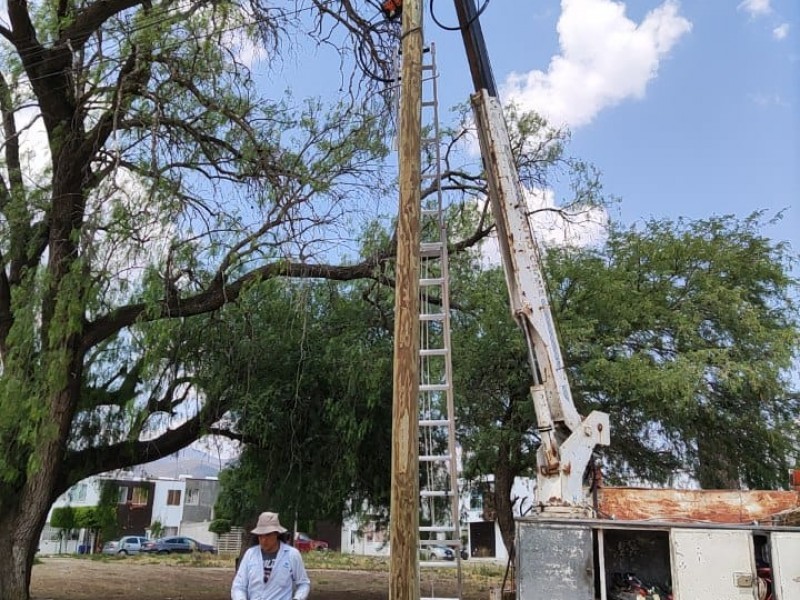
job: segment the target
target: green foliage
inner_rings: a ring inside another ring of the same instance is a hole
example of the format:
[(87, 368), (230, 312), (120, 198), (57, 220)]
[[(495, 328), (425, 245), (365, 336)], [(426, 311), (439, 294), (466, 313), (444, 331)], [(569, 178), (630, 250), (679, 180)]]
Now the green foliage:
[[(604, 246), (583, 250), (550, 248), (545, 265), (553, 307), (578, 411), (604, 410), (611, 415), (612, 444), (600, 453), (610, 481), (670, 483), (676, 474), (694, 478), (704, 487), (786, 487), (786, 471), (797, 459), (799, 443), (795, 420), (800, 412), (800, 400), (790, 378), (799, 340), (796, 282), (790, 275), (795, 259), (785, 244), (773, 242), (761, 232), (767, 224), (758, 213), (745, 219), (721, 217), (695, 221), (650, 221), (640, 228), (611, 227)], [(492, 473), (501, 458), (520, 474), (531, 473), (537, 440), (532, 431), (535, 421), (529, 397), (525, 348), (505, 305), (505, 289), (500, 271), (476, 273), (471, 287), (462, 286), (454, 332), (456, 386), (462, 442), (471, 457), (467, 467), (473, 474)], [(510, 448), (510, 453), (499, 457), (497, 448)]]
[(50, 523), (52, 527), (64, 530), (71, 530), (77, 528), (76, 510), (68, 505), (66, 506), (54, 508), (51, 515)]
[(262, 510), (270, 509), (296, 517), (301, 524), (324, 518), (339, 520), (349, 498), (358, 503), (365, 497), (385, 505), (388, 493), (391, 403), (392, 344), (385, 313), (360, 299), (362, 291), (356, 286), (336, 286), (332, 284), (296, 285), (268, 283), (251, 290), (244, 304), (221, 315), (219, 326), (234, 332), (235, 344), (217, 348), (206, 341), (202, 355), (208, 359), (206, 375), (216, 388), (237, 395), (237, 428), (247, 442), (237, 467), (221, 473), (221, 493), (216, 513), (240, 525)]
[(154, 539), (160, 538), (163, 534), (164, 528), (160, 520), (155, 519), (151, 524), (149, 528), (150, 536)]
[(232, 524), (230, 519), (214, 519), (209, 525), (208, 530), (213, 533), (220, 535), (227, 533), (231, 531)]

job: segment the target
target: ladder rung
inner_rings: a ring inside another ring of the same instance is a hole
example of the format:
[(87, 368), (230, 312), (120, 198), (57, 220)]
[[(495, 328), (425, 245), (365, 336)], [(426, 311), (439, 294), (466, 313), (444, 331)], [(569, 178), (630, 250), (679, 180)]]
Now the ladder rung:
[[(421, 144), (429, 144), (436, 143), (438, 142), (438, 138), (434, 137), (425, 137), (420, 140)], [(437, 175), (439, 174), (434, 174)]]
[(442, 532), (450, 532), (454, 531), (454, 527), (450, 526), (451, 527), (445, 526), (420, 526), (419, 529), (420, 532), (431, 532), (435, 533)]
[(424, 242), (420, 244), (420, 251), (421, 255), (429, 254), (436, 255), (440, 255), (442, 251), (443, 247), (442, 242)]
[(436, 106), (436, 101), (423, 101), (422, 103), (422, 107), (431, 107)]
[(418, 457), (420, 462), (447, 462), (451, 461), (451, 457), (448, 455), (422, 455)]
[(432, 540), (420, 540), (420, 546), (423, 547), (434, 545), (442, 545), (452, 547), (460, 547), (464, 544), (459, 540), (453, 539), (434, 539)]
[(440, 383), (438, 384), (420, 384), (419, 389), (420, 392), (441, 392), (450, 390), (450, 385), (446, 383)]
[(448, 352), (446, 348), (430, 348), (426, 349), (420, 349), (420, 356), (422, 357), (441, 356), (445, 356)]
[(420, 567), (447, 568), (453, 568), (457, 566), (458, 562), (459, 561), (453, 560), (449, 561), (420, 561), (419, 563)]
[(420, 490), (420, 497), (450, 497), (454, 494), (449, 490)]
[(434, 70), (434, 66), (431, 64), (423, 64), (422, 66), (422, 70), (425, 71), (432, 71)]
[(445, 321), (445, 313), (426, 313), (424, 314), (420, 314), (420, 321)]
[(433, 216), (440, 217), (441, 215), (441, 211), (437, 209), (425, 209), (424, 207), (421, 211), (421, 215), (424, 216)]
[(421, 286), (441, 286), (444, 282), (444, 278), (421, 278), (419, 282)]
[(447, 419), (423, 419), (419, 420), (419, 427), (444, 427), (450, 425), (450, 421)]

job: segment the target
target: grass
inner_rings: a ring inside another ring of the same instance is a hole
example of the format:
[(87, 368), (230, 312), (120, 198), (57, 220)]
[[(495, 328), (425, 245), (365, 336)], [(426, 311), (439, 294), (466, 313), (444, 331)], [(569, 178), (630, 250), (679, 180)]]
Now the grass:
[[(205, 567), (228, 568), (233, 570), (235, 562), (235, 555), (214, 555), (202, 553), (158, 555), (141, 554), (136, 556), (123, 556), (96, 554), (92, 555), (81, 555), (69, 554), (59, 555), (59, 558), (105, 562), (129, 561), (133, 564), (152, 564), (171, 565), (177, 567)], [(332, 552), (310, 552), (302, 554), (307, 569), (319, 570), (387, 572), (389, 568), (389, 558), (382, 556), (368, 556), (345, 554)], [(505, 570), (505, 565), (480, 561), (468, 560), (460, 562), (465, 580), (486, 585), (501, 581)], [(444, 567), (442, 573), (450, 570)]]

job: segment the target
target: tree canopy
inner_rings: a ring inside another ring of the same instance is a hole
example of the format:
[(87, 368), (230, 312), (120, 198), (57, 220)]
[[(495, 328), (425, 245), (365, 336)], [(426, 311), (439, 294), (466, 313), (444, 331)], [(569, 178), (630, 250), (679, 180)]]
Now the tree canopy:
[[(697, 220), (651, 220), (640, 226), (611, 225), (606, 242), (592, 248), (550, 248), (546, 255), (546, 276), (575, 400), (581, 414), (600, 409), (610, 414), (612, 444), (596, 453), (608, 481), (615, 483), (685, 484), (694, 481), (706, 488), (785, 488), (788, 469), (797, 464), (799, 444), (796, 420), (800, 412), (800, 397), (792, 377), (800, 330), (796, 301), (797, 283), (791, 272), (796, 259), (786, 244), (773, 241), (763, 233), (768, 224), (760, 213), (741, 219), (729, 216)], [(515, 475), (535, 475), (536, 422), (528, 390), (525, 348), (506, 307), (501, 271), (477, 271), (455, 300), (461, 308), (454, 325), (454, 366), (459, 412), (460, 441), (466, 451), (468, 476), (493, 475), (499, 522), (507, 543), (513, 538), (510, 487)]]
[[(281, 276), (340, 279), (379, 278), (390, 253), (345, 258), (340, 242), (352, 237), (367, 206), (373, 217), (393, 179), (383, 162), (387, 153), (385, 104), (366, 101), (376, 86), (364, 85), (351, 55), (374, 75), (389, 67), (382, 46), (396, 42), (391, 27), (379, 32), (368, 19), (380, 11), (370, 2), (306, 2), (127, 0), (66, 0), (62, 2), (9, 1), (0, 30), (0, 113), (3, 125), (0, 152), (0, 472), (0, 528), (9, 534), (0, 539), (0, 599), (25, 600), (36, 543), (51, 503), (74, 483), (91, 474), (131, 466), (169, 454), (192, 442), (228, 411), (227, 396), (207, 396), (195, 386), (189, 368), (195, 358), (181, 355), (180, 323), (233, 302), (252, 283)], [(269, 78), (270, 69), (297, 39), (340, 52), (345, 93), (328, 105), (316, 100), (297, 100)], [(265, 51), (261, 73), (254, 73), (247, 58), (254, 48)]]

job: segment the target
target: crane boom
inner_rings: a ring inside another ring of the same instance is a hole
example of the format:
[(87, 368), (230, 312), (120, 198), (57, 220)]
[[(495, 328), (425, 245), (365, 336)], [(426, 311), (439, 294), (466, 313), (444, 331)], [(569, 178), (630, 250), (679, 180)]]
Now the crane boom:
[(546, 507), (566, 506), (572, 507), (584, 505), (583, 476), (595, 446), (610, 444), (609, 415), (596, 410), (584, 419), (578, 413), (573, 400), (544, 283), (540, 254), (531, 228), (527, 203), (511, 149), (510, 139), (487, 53), (474, 0), (454, 0), (475, 89), (471, 98), (489, 189), (489, 198), (495, 222), (512, 314), (525, 336), (533, 382), (531, 390), (541, 442), (537, 456), (537, 481), (539, 502)]

